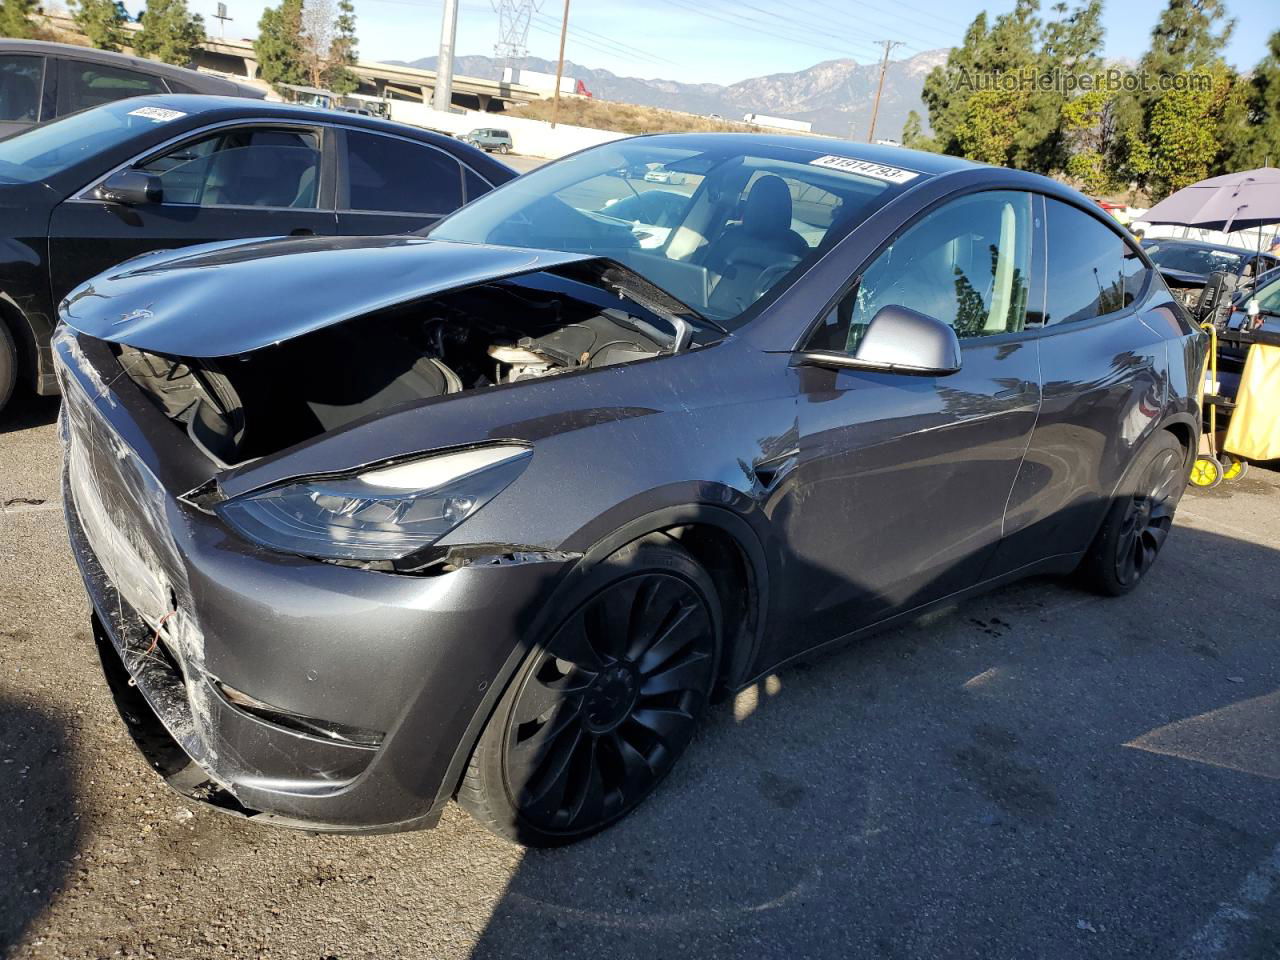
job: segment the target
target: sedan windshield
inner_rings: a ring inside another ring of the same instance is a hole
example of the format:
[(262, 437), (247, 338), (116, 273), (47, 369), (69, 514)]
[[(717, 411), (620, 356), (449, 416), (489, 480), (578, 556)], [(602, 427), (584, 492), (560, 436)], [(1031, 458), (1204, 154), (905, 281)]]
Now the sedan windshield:
[(756, 300), (793, 282), (824, 250), (917, 178), (915, 173), (827, 154), (820, 139), (811, 149), (741, 137), (672, 137), (631, 138), (597, 147), (522, 176), (444, 220), (430, 231), (432, 238), (592, 254), (616, 260), (719, 324), (732, 328)]
[(1217, 271), (1236, 272), (1247, 253), (1214, 248), (1179, 244), (1163, 244), (1157, 243), (1147, 247), (1147, 252), (1151, 258), (1159, 267), (1195, 274), (1206, 275)]
[(78, 112), (0, 142), (0, 178), (25, 183), (41, 181), (89, 157), (120, 144), (139, 131), (181, 116), (180, 112), (146, 105), (146, 101), (126, 100)]

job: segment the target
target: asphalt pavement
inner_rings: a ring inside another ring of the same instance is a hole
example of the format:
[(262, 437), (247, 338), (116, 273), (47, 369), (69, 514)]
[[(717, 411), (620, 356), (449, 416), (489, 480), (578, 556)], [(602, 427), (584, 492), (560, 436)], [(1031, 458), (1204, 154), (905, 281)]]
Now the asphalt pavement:
[(571, 849), (529, 852), (490, 836), (452, 806), (435, 831), (379, 837), (312, 836), (253, 825), (193, 806), (167, 790), (132, 749), (101, 678), (77, 575), (65, 544), (58, 498), (56, 401), (27, 401), (0, 417), (0, 939), (0, 954), (14, 958), (522, 958), (1137, 958), (1203, 960), (1277, 957), (1280, 940), (1280, 474), (1256, 469), (1238, 484), (1186, 495), (1168, 548), (1147, 583), (1132, 597), (1106, 601), (1052, 580), (1031, 581), (780, 673), (720, 707), (657, 796), (616, 828)]

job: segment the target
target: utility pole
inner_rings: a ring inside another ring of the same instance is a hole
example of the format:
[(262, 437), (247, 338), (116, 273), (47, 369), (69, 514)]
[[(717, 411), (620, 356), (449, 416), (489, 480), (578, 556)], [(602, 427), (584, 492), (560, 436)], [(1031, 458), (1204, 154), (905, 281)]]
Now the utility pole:
[(887, 66), (891, 50), (903, 42), (886, 40), (878, 42), (884, 47), (884, 51), (876, 94), (867, 139), (868, 144), (873, 142), (877, 117)]
[(560, 88), (564, 67), (564, 59), (567, 30), (567, 23), (569, 12), (570, 0), (565, 0), (559, 46), (559, 55), (553, 99), (553, 106), (551, 124), (551, 128), (555, 128), (558, 115), (560, 99)]
[(436, 73), (437, 75), (432, 104), (437, 111), (448, 112), (451, 106), (454, 52), (456, 37), (458, 0), (444, 0), (440, 46)]

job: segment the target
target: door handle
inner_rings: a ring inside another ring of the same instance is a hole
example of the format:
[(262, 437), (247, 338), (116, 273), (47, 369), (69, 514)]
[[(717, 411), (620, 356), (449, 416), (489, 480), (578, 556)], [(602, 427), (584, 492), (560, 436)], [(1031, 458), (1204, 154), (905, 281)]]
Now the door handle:
[(290, 236), (313, 236), (314, 232), (312, 229), (304, 227), (300, 227), (290, 231)]

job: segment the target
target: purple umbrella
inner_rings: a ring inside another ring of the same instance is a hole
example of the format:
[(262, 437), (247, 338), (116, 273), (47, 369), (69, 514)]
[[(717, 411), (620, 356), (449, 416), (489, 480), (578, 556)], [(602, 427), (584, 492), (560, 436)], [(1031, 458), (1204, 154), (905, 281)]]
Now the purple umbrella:
[(1280, 169), (1265, 167), (1258, 169), (1223, 175), (1202, 181), (1177, 191), (1153, 207), (1137, 219), (1147, 223), (1172, 224), (1231, 232), (1280, 222)]

